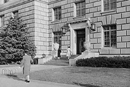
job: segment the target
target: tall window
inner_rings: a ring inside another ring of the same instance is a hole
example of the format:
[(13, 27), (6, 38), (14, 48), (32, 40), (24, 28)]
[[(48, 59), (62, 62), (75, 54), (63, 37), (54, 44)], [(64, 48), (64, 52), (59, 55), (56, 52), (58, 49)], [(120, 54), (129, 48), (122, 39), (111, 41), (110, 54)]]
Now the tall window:
[(56, 20), (60, 20), (61, 18), (61, 7), (57, 7), (55, 8), (54, 9), (54, 19)]
[(1, 28), (4, 24), (4, 15), (1, 15), (0, 18), (0, 26)]
[(10, 0), (4, 0), (4, 3), (6, 3)]
[(116, 9), (116, 0), (106, 0), (102, 1), (104, 2), (104, 11), (115, 9)]
[(76, 16), (84, 16), (85, 14), (85, 0), (83, 0), (80, 2), (75, 3), (76, 5)]
[(14, 11), (13, 10), (12, 15), (13, 17), (18, 16), (18, 10)]
[(115, 42), (117, 42), (116, 37), (116, 25), (115, 24), (113, 25), (109, 25), (103, 26), (104, 30), (104, 38), (105, 42), (104, 43), (105, 47), (116, 47), (117, 43)]
[(55, 33), (54, 31), (54, 42), (58, 42), (59, 44), (60, 40), (61, 32), (60, 31), (56, 31)]

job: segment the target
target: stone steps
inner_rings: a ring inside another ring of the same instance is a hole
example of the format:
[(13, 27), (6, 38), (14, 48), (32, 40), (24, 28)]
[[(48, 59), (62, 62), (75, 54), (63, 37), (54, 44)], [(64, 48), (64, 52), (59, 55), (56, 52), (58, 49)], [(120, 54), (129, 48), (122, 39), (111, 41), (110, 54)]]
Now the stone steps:
[(73, 59), (69, 59), (69, 65), (71, 66), (75, 66), (76, 65), (76, 61), (80, 59), (84, 59), (94, 57), (98, 57), (99, 55), (99, 53), (93, 52), (88, 52), (87, 50), (85, 51), (80, 55), (78, 56)]
[(51, 65), (64, 66), (68, 66), (69, 64), (69, 60), (65, 59), (67, 60), (63, 59), (53, 59), (49, 61), (43, 64), (46, 65)]
[(38, 64), (43, 64), (51, 60), (52, 60), (52, 56), (48, 56), (44, 58), (39, 58), (38, 60)]
[[(68, 61), (67, 57), (62, 57), (59, 59), (53, 59), (43, 64), (46, 65), (55, 65), (64, 66), (68, 66), (69, 64), (69, 59)], [(73, 55), (69, 58), (72, 59), (73, 59), (77, 57), (79, 55)]]

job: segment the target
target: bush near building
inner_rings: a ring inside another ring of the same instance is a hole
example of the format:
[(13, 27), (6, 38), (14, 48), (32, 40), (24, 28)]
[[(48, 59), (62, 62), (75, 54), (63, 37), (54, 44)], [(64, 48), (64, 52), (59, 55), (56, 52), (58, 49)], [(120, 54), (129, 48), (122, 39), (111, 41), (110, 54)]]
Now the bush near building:
[(115, 56), (113, 57), (96, 57), (84, 59), (80, 59), (76, 61), (76, 66), (81, 66), (96, 67), (103, 67), (118, 68), (130, 68), (130, 56), (125, 57), (125, 56), (120, 57), (122, 56)]
[(19, 61), (20, 61), (20, 58), (21, 60), (26, 50), (31, 56), (33, 56), (34, 57), (36, 52), (36, 48), (34, 42), (29, 38), (31, 37), (29, 31), (29, 29), (26, 24), (22, 21), (20, 17), (16, 16), (14, 18), (10, 18), (7, 25), (1, 30), (0, 35), (0, 59), (4, 61), (3, 62), (1, 61), (2, 63), (1, 64), (11, 63), (14, 62), (12, 63)]

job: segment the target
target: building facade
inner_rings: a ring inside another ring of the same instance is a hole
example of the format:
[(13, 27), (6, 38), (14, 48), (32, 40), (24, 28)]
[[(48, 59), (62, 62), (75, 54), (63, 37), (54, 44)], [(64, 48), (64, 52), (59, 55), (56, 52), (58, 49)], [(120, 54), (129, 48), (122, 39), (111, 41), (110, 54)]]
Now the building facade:
[(27, 27), (29, 28), (30, 35), (31, 37), (32, 35), (31, 40), (33, 40), (36, 46), (36, 51), (37, 49), (36, 56), (39, 57), (43, 54), (43, 53), (47, 55), (50, 54), (50, 49), (51, 47), (49, 46), (50, 42), (50, 37), (48, 21), (49, 17), (48, 19), (48, 0), (0, 0), (0, 22), (1, 20), (0, 25), (1, 27), (5, 25), (6, 26), (7, 21), (11, 16), (15, 15), (16, 12), (20, 18), (21, 16), (21, 19), (25, 22), (23, 23), (27, 23)]
[[(119, 55), (130, 55), (130, 9), (130, 1), (128, 0), (53, 0), (53, 1), (49, 3), (49, 22), (50, 26), (49, 27), (55, 31), (59, 31), (57, 30), (66, 23), (68, 23), (69, 24), (70, 32), (67, 32), (62, 38), (62, 51), (63, 53), (67, 52), (64, 50), (66, 49), (69, 44), (73, 53), (74, 54), (81, 54), (83, 50), (84, 52), (83, 46), (84, 38), (88, 38), (86, 39), (89, 40), (91, 44), (91, 50), (97, 52), (101, 55), (108, 55), (106, 56), (112, 55), (110, 56)], [(91, 21), (96, 25), (95, 31), (90, 31), (88, 34), (86, 26), (86, 21), (84, 21), (91, 17)], [(56, 9), (59, 9), (60, 16), (60, 20), (55, 13), (56, 13)]]
[[(32, 36), (31, 38), (34, 42), (37, 48), (37, 54), (36, 52), (37, 57), (41, 57), (42, 55), (43, 54), (50, 55), (52, 50), (53, 50), (53, 43), (55, 42), (59, 43), (60, 47), (59, 52), (59, 56), (64, 55), (65, 55), (67, 47), (70, 46), (71, 50), (74, 55), (80, 54), (85, 50), (83, 45), (85, 41), (89, 41), (91, 44), (91, 50), (95, 52), (97, 52), (101, 55), (113, 55), (111, 56), (118, 55), (130, 55), (130, 1), (128, 0), (0, 0), (0, 27), (2, 27), (6, 25), (7, 21), (11, 16), (16, 15), (20, 16), (30, 29), (30, 35)], [(87, 22), (90, 17), (92, 23), (96, 24), (95, 31), (91, 30), (88, 29), (88, 27)], [(65, 26), (67, 27), (67, 31), (62, 28)], [(63, 34), (64, 30), (66, 32)]]

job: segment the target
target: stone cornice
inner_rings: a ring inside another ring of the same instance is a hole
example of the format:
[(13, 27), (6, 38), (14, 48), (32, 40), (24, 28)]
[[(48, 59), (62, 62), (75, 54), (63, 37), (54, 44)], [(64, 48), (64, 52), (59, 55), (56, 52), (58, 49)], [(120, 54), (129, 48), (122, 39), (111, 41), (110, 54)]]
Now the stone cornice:
[(72, 20), (68, 23), (73, 24), (80, 23), (88, 21), (87, 20), (86, 16), (82, 16), (84, 17), (74, 17), (73, 20)]
[(24, 4), (29, 3), (33, 1), (37, 1), (42, 2), (47, 4), (49, 3), (41, 0), (25, 0), (27, 1), (23, 0), (19, 0), (21, 1), (11, 2), (9, 2), (4, 4), (0, 6), (0, 12), (13, 8)]
[(69, 22), (69, 24), (75, 24), (85, 22), (87, 22), (87, 19), (83, 19), (85, 20), (78, 20)]
[(54, 0), (56, 1), (52, 1), (48, 3), (49, 5), (52, 4), (63, 1), (65, 0)]

